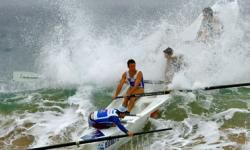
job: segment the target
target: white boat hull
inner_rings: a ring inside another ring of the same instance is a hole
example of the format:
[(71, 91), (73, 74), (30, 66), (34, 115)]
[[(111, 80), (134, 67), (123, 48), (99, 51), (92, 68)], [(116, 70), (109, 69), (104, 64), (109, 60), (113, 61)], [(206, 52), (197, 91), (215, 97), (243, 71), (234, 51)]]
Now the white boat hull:
[[(136, 116), (127, 116), (121, 121), (126, 122), (128, 123), (124, 124), (124, 126), (129, 130), (133, 132), (138, 132), (142, 131), (142, 130), (150, 117), (151, 114), (157, 110), (168, 100), (169, 96), (170, 95), (160, 95), (162, 96), (157, 96), (143, 97), (137, 100), (136, 104), (131, 113), (132, 114), (136, 114)], [(122, 139), (117, 139), (100, 142), (85, 145), (83, 149), (104, 150), (111, 150), (119, 148), (119, 147), (128, 142), (132, 138), (120, 138)], [(99, 130), (98, 132), (104, 135), (103, 136), (99, 136), (95, 138), (102, 137), (113, 136), (118, 135), (125, 134), (116, 127), (111, 127), (113, 128)], [(121, 104), (122, 102), (121, 98), (120, 100), (116, 100), (111, 103), (107, 108), (118, 108)], [(94, 134), (92, 133), (97, 131), (93, 128), (87, 132), (89, 132), (89, 134)], [(86, 137), (86, 133), (82, 138), (81, 140), (82, 140)]]

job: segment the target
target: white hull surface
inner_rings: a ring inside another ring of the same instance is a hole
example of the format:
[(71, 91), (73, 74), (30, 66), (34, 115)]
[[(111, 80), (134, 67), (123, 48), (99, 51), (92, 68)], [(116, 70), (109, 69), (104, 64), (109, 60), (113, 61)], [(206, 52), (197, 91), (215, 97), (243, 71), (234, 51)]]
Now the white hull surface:
[[(124, 124), (127, 129), (133, 132), (138, 132), (142, 131), (143, 128), (147, 122), (151, 114), (152, 113), (159, 109), (159, 107), (165, 103), (169, 97), (169, 95), (163, 95), (159, 96), (142, 97), (138, 99), (131, 113), (132, 114), (136, 114), (136, 116), (127, 116), (121, 121), (123, 122), (127, 122)], [(120, 138), (122, 139), (117, 139), (100, 142), (85, 145), (83, 149), (104, 150), (110, 150), (119, 148), (122, 145), (129, 141), (132, 138)], [(99, 130), (93, 129), (93, 128), (88, 131), (88, 133), (81, 137), (81, 140), (88, 139), (94, 139), (100, 137), (114, 136), (124, 134), (123, 132), (118, 129), (120, 128), (115, 127), (111, 127), (113, 128)], [(120, 107), (123, 100), (122, 99), (119, 99), (114, 101), (106, 108), (118, 108)]]

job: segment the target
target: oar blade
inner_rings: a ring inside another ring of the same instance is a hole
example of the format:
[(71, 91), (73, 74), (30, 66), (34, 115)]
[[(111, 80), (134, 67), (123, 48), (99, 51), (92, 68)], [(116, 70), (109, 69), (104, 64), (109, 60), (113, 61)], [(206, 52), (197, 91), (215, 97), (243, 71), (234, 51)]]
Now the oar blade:
[(32, 72), (19, 71), (15, 71), (14, 73), (13, 71), (13, 80), (19, 82), (23, 82), (38, 81), (36, 80), (40, 79), (40, 75), (36, 73)]

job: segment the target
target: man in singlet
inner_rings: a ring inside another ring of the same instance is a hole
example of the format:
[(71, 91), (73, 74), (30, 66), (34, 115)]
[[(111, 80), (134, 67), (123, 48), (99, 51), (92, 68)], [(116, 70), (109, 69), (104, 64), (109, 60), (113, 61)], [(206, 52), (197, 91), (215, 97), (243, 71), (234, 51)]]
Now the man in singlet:
[(129, 59), (131, 60), (128, 60), (127, 65), (129, 70), (123, 73), (122, 77), (119, 84), (118, 85), (115, 93), (113, 97), (112, 98), (113, 100), (118, 96), (121, 91), (122, 87), (123, 87), (124, 83), (128, 83), (130, 86), (125, 95), (124, 96), (124, 100), (122, 106), (122, 107), (127, 108), (127, 113), (130, 113), (134, 105), (137, 98), (138, 97), (127, 97), (134, 94), (140, 94), (144, 93), (144, 83), (143, 76), (142, 72), (137, 70), (135, 61), (133, 59)]

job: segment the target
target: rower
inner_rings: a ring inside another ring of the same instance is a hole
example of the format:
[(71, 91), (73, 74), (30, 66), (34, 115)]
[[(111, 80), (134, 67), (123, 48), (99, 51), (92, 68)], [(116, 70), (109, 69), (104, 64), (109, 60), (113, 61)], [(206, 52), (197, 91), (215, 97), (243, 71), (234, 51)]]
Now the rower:
[(180, 71), (185, 65), (186, 67), (186, 63), (184, 61), (183, 55), (179, 54), (174, 54), (174, 52), (172, 48), (169, 47), (167, 48), (163, 51), (164, 55), (164, 56), (166, 59), (165, 77), (165, 81), (167, 84), (171, 83), (175, 74), (176, 73)]
[(89, 126), (93, 127), (97, 129), (106, 129), (108, 128), (117, 126), (119, 129), (130, 136), (133, 136), (133, 132), (127, 130), (122, 124), (120, 120), (120, 118), (124, 118), (126, 114), (126, 109), (125, 111), (122, 107), (118, 109), (106, 109), (93, 112), (90, 113), (88, 120)]
[(215, 17), (214, 13), (211, 7), (207, 7), (203, 9), (203, 17), (201, 25), (199, 31), (198, 31), (196, 40), (199, 41), (204, 42), (211, 41), (213, 39), (220, 37), (223, 31), (223, 26), (218, 17)]
[(138, 97), (128, 97), (131, 95), (136, 94), (140, 94), (144, 93), (144, 83), (143, 76), (142, 72), (137, 70), (136, 67), (136, 62), (132, 59), (131, 59), (127, 61), (127, 65), (129, 70), (123, 73), (122, 77), (119, 84), (118, 85), (115, 93), (113, 97), (112, 98), (113, 100), (118, 96), (121, 91), (122, 87), (123, 87), (124, 83), (128, 83), (130, 86), (125, 95), (124, 96), (124, 100), (122, 106), (125, 110), (127, 107), (127, 113), (130, 113), (134, 105), (137, 98)]

